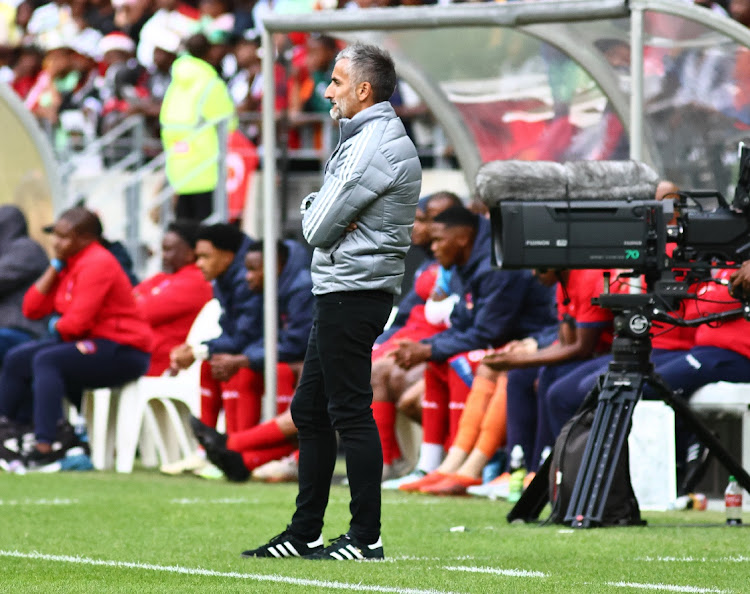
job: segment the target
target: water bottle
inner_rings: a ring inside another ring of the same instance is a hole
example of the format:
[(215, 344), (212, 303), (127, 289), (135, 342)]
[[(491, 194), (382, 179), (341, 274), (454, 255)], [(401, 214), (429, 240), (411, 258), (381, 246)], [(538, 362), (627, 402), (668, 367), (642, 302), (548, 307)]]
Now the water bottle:
[(732, 526), (740, 526), (742, 523), (742, 489), (734, 476), (730, 476), (728, 485), (725, 491), (725, 499), (726, 521), (727, 525)]
[(523, 485), (526, 473), (524, 452), (522, 446), (516, 444), (511, 451), (509, 467), (510, 474), (509, 487), (508, 502), (515, 503), (520, 499), (523, 492)]

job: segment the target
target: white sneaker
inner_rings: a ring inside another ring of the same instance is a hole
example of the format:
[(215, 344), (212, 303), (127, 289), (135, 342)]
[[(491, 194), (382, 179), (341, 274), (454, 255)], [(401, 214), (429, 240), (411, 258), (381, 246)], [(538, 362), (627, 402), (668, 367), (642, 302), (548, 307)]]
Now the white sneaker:
[(385, 490), (398, 490), (401, 485), (418, 480), (425, 476), (427, 474), (424, 470), (416, 469), (408, 474), (399, 478), (387, 480), (382, 483), (381, 488)]
[(184, 459), (171, 463), (165, 464), (160, 467), (160, 472), (164, 474), (175, 476), (188, 472), (194, 472), (203, 468), (207, 463), (204, 450), (199, 450)]
[(487, 497), (491, 499), (504, 499), (508, 497), (509, 491), (509, 473), (504, 473), (491, 481), (480, 485), (467, 487), (467, 492), (469, 495), (481, 497)]
[(252, 479), (271, 483), (280, 482), (293, 482), (298, 480), (298, 462), (294, 454), (278, 460), (274, 460), (260, 466), (253, 470), (251, 474)]
[(204, 462), (204, 465), (199, 469), (193, 470), (193, 474), (201, 478), (209, 480), (216, 480), (225, 478), (223, 471), (210, 462)]
[(402, 458), (400, 458), (393, 461), (391, 464), (383, 466), (382, 482), (402, 477), (412, 469), (408, 461)]

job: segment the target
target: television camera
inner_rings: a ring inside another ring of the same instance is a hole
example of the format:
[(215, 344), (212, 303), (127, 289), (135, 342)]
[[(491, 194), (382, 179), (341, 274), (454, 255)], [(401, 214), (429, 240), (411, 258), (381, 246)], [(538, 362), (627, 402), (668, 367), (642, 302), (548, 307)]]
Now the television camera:
[[(589, 396), (598, 406), (565, 521), (578, 528), (601, 525), (611, 482), (630, 428), (633, 409), (647, 382), (746, 489), (750, 489), (750, 477), (718, 440), (654, 372), (650, 359), (651, 348), (650, 329), (653, 321), (689, 326), (744, 316), (750, 320), (750, 299), (735, 295), (744, 302), (736, 309), (687, 321), (672, 313), (683, 299), (694, 297), (689, 288), (696, 282), (711, 281), (712, 268), (736, 268), (750, 258), (750, 151), (740, 144), (740, 175), (732, 206), (719, 191), (681, 191), (656, 201), (657, 175), (648, 165), (634, 161), (585, 161), (564, 163), (511, 161), (493, 161), (480, 167), (476, 180), (477, 194), (490, 210), (493, 238), (493, 262), (506, 269), (624, 269), (621, 275), (644, 278), (646, 291), (635, 294), (603, 293), (594, 302), (613, 311), (615, 332), (610, 367)], [(527, 500), (547, 490), (532, 486), (508, 516), (509, 520), (536, 518), (544, 506)], [(543, 483), (548, 479), (545, 467), (536, 475)]]

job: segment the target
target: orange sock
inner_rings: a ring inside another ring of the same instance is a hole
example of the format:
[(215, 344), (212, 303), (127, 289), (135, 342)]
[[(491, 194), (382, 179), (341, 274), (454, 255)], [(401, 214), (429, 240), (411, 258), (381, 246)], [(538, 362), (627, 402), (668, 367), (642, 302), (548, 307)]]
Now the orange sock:
[(474, 377), (471, 389), (466, 401), (464, 409), (459, 422), (458, 431), (452, 447), (458, 448), (467, 453), (473, 449), (480, 433), (480, 429), (484, 415), (495, 388), (495, 382), (483, 377)]
[(481, 429), (475, 447), (489, 459), (494, 455), (498, 448), (506, 443), (507, 427), (507, 413), (506, 402), (507, 374), (502, 374), (498, 379), (495, 389), (487, 407), (486, 413), (481, 423)]

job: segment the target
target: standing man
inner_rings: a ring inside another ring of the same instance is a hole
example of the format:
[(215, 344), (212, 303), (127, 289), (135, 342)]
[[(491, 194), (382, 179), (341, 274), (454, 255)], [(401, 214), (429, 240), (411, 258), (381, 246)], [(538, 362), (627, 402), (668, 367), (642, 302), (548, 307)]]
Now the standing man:
[[(387, 52), (372, 45), (354, 44), (339, 53), (325, 96), (332, 102), (331, 115), (340, 125), (340, 142), (326, 166), (323, 187), (303, 200), (303, 236), (315, 248), (311, 268), (316, 309), (300, 382), (291, 405), (292, 418), (300, 433), (299, 489), (294, 516), (286, 530), (261, 547), (242, 553), (246, 557), (276, 557), (301, 556), (313, 559), (343, 560), (384, 558), (380, 532), (382, 454), (377, 428), (372, 415), (371, 351), (390, 314), (394, 295), (399, 294), (421, 183), (421, 170), (417, 152), (388, 100), (397, 85), (394, 64)], [(321, 533), (337, 451), (336, 432), (340, 435), (345, 453), (351, 496), (351, 521), (349, 531), (324, 548)]]
[(208, 61), (211, 45), (204, 35), (198, 33), (185, 40), (186, 54), (180, 57), (173, 63), (171, 71), (172, 78), (164, 96), (160, 112), (161, 137), (166, 155), (166, 177), (178, 196), (175, 211), (176, 218), (201, 222), (213, 213), (212, 197), (219, 181), (219, 138), (216, 125), (222, 120), (229, 118), (228, 133), (236, 129), (235, 109), (225, 83)]

